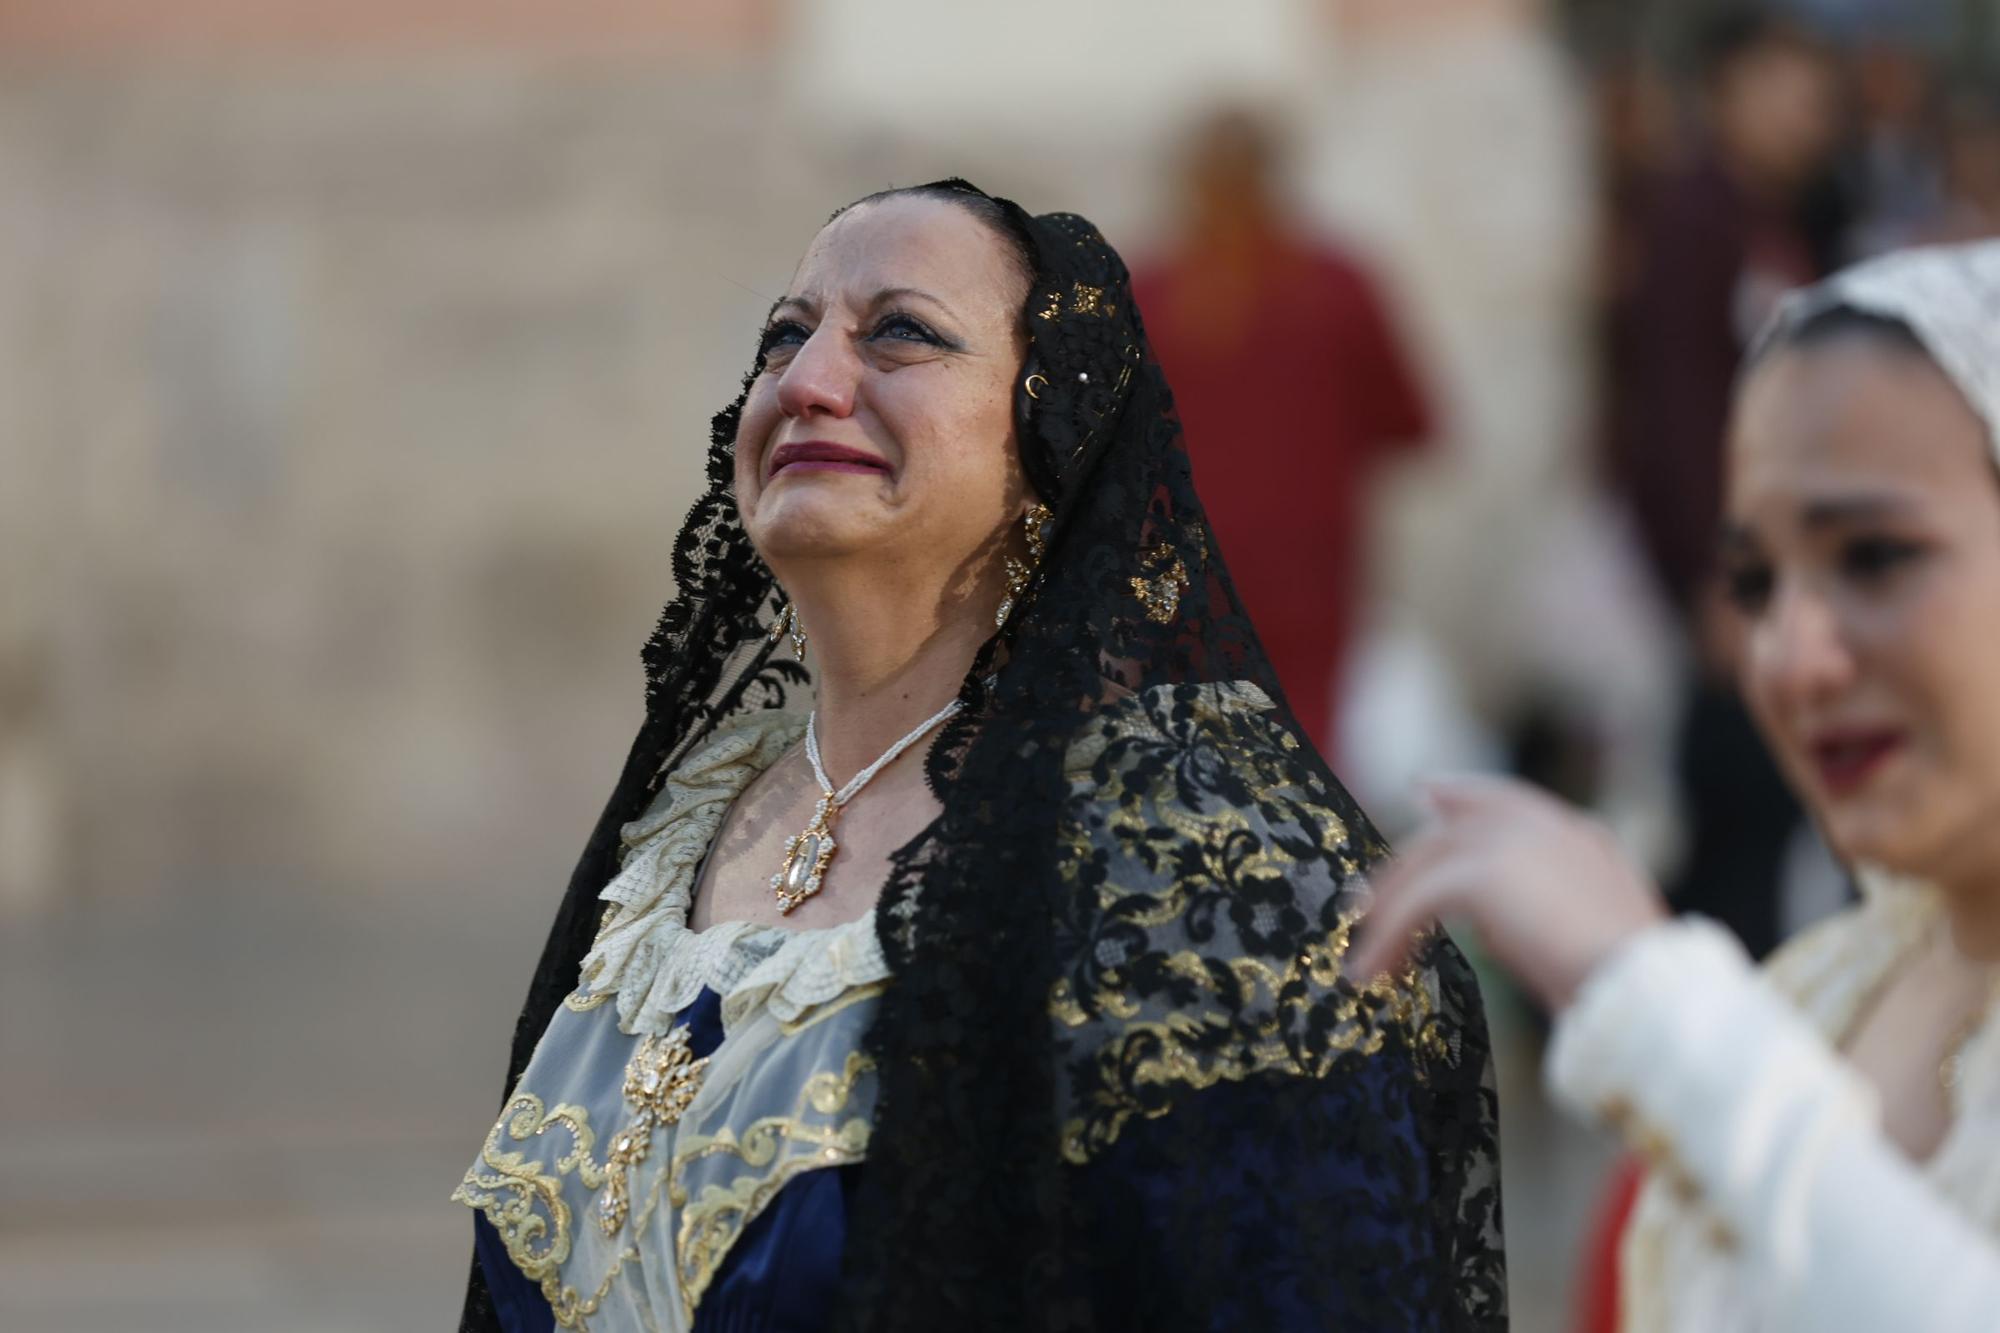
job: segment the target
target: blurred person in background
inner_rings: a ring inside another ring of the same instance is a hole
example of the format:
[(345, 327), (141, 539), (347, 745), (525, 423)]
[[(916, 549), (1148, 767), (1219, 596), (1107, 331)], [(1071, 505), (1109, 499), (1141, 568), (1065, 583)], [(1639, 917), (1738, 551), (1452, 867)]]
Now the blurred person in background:
[(1749, 1333), (1755, 1329), (1988, 1331), (2000, 1310), (2000, 870), (2000, 699), (1991, 672), (2000, 632), (2000, 242), (1904, 251), (1850, 270), (1787, 301), (1758, 346), (1733, 412), (1724, 566), (1745, 642), (1741, 686), (1787, 776), (1843, 859), (1861, 869), (1866, 899), (1788, 944), (1759, 975), (1732, 936), (1700, 917), (1668, 921), (1658, 893), (1603, 829), (1555, 800), (1506, 779), (1455, 779), (1432, 789), (1436, 824), (1381, 875), (1352, 966), (1360, 973), (1395, 962), (1406, 935), (1437, 915), (1472, 921), (1492, 954), (1561, 1015), (1545, 1068), (1552, 1093), (1578, 1115), (1606, 1120), (1653, 1164), (1623, 1252), (1626, 1333)]
[(1646, 210), (1649, 189), (1674, 169), (1678, 140), (1672, 84), (1657, 64), (1632, 47), (1617, 50), (1597, 64), (1591, 74), (1592, 111), (1596, 130), (1596, 167), (1599, 196), (1599, 264), (1597, 272), (1601, 309), (1618, 312), (1633, 295), (1644, 271)]
[(1943, 118), (1944, 204), (1933, 238), (1940, 241), (1962, 241), (2000, 235), (2000, 96), (1987, 87), (1965, 86), (1949, 97)]
[(1363, 873), (1385, 850), (1368, 822), (1299, 733), (1203, 517), (1164, 377), (1147, 349), (1122, 261), (1087, 221), (1067, 213), (1034, 217), (959, 180), (863, 199), (819, 230), (766, 327), (743, 396), (715, 418), (706, 492), (675, 547), (676, 593), (648, 650), (648, 713), (624, 774), (571, 882), (515, 1033), (508, 1101), (455, 1197), (478, 1211), (465, 1329), (752, 1330), (1504, 1328), (1493, 1086), (1477, 988), (1461, 956), (1438, 936), (1403, 978), (1357, 991), (1341, 969)]
[(1855, 217), (1844, 247), (1844, 258), (1860, 259), (1935, 237), (1935, 229), (1946, 204), (1932, 74), (1924, 55), (1905, 42), (1879, 37), (1862, 43), (1849, 60), (1856, 123), (1840, 171)]
[(1421, 442), (1432, 426), (1420, 379), (1376, 280), (1357, 258), (1309, 232), (1288, 215), (1283, 189), (1283, 146), (1274, 123), (1245, 108), (1225, 108), (1202, 120), (1182, 146), (1178, 171), (1179, 232), (1170, 251), (1137, 271), (1133, 283), (1155, 351), (1171, 382), (1210, 521), (1292, 706), (1308, 734), (1327, 754), (1337, 753), (1333, 712), (1362, 593), (1372, 484), (1383, 465)]
[(1784, 880), (1787, 865), (1798, 860), (1800, 816), (1729, 685), (1733, 645), (1710, 572), (1720, 505), (1723, 432), (1732, 385), (1746, 341), (1784, 293), (1817, 277), (1823, 245), (1802, 222), (1812, 188), (1829, 165), (1838, 127), (1835, 73), (1827, 52), (1808, 32), (1761, 10), (1718, 12), (1702, 25), (1694, 45), (1702, 115), (1698, 138), (1686, 164), (1653, 187), (1640, 229), (1636, 270), (1610, 320), (1608, 415), (1612, 478), (1634, 517), (1658, 584), (1682, 617), (1696, 659), (1687, 684), (1677, 763), (1686, 848), (1673, 901), (1727, 923), (1759, 957), (1785, 934)]

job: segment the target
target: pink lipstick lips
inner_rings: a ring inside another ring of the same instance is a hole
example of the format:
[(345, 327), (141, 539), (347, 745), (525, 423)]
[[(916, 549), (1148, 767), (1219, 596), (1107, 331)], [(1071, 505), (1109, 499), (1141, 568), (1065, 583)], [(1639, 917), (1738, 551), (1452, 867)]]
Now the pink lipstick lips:
[(887, 475), (890, 470), (885, 461), (878, 456), (859, 449), (824, 441), (803, 441), (781, 445), (773, 451), (769, 459), (767, 480), (787, 471), (849, 472)]

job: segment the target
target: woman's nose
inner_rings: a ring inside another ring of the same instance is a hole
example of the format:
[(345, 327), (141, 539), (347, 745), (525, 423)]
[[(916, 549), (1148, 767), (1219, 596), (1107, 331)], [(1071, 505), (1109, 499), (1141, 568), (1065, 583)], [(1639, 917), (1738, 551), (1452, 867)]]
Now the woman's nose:
[(787, 417), (804, 417), (818, 413), (840, 418), (852, 414), (856, 389), (862, 367), (848, 339), (837, 329), (823, 323), (798, 350), (779, 378), (778, 404)]
[(1854, 660), (1838, 611), (1827, 599), (1808, 589), (1780, 589), (1766, 615), (1751, 633), (1749, 660), (1752, 685), (1782, 704), (1793, 706), (1815, 702), (1849, 685), (1854, 675)]

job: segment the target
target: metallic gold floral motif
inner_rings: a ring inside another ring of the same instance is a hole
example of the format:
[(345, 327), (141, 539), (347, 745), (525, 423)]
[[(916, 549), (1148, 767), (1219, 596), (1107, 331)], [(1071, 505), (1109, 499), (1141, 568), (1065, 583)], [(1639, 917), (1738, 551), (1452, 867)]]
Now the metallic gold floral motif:
[(1062, 298), (1059, 290), (1050, 293), (1047, 305), (1039, 312), (1037, 317), (1045, 321), (1052, 321), (1060, 316)]
[[(1119, 1075), (1106, 1080), (1090, 1116), (1072, 1118), (1064, 1127), (1061, 1146), (1065, 1159), (1081, 1165), (1115, 1142), (1124, 1124), (1135, 1115), (1154, 1119), (1171, 1111), (1171, 1102), (1130, 1096), (1123, 1091), (1177, 1085), (1192, 1092), (1273, 1072), (1314, 1079), (1328, 1076), (1339, 1057), (1353, 1052), (1368, 1057), (1381, 1053), (1389, 1030), (1401, 1030), (1422, 1045), (1437, 1041), (1427, 990), (1408, 975), (1375, 982), (1365, 991), (1352, 991), (1331, 1006), (1331, 1033), (1322, 1050), (1306, 1060), (1288, 1043), (1276, 1018), (1262, 1025), (1254, 1040), (1209, 1040), (1230, 1034), (1209, 1030), (1208, 1015), (1173, 1010), (1157, 1021), (1126, 1022), (1118, 1036), (1096, 1052), (1096, 1064)], [(1236, 958), (1219, 964), (1236, 984), (1253, 984), (1272, 997), (1286, 992), (1304, 972), (1325, 972), (1338, 955), (1330, 945), (1308, 950), (1297, 968), (1281, 973), (1252, 958)], [(1214, 988), (1214, 962), (1187, 953), (1168, 960), (1177, 975)], [(1068, 1026), (1081, 1026), (1082, 1010), (1065, 990), (1052, 998), (1052, 1014)], [(1136, 1005), (1109, 992), (1095, 997), (1104, 1012), (1124, 1018)], [(1367, 1023), (1360, 1020), (1365, 996), (1374, 1000)]]
[(469, 1172), (452, 1197), (487, 1212), (514, 1261), (529, 1278), (539, 1280), (551, 1275), (568, 1256), (571, 1247), (570, 1212), (562, 1198), (560, 1176), (545, 1173), (534, 1159), (503, 1147), (507, 1140), (518, 1143), (539, 1137), (553, 1127), (570, 1132), (574, 1146), (556, 1165), (559, 1173), (580, 1168), (600, 1182), (603, 1174), (589, 1158), (595, 1140), (584, 1108), (564, 1104), (546, 1111), (540, 1098), (522, 1092), (511, 1100), (486, 1139), (479, 1161), (489, 1170)]
[(573, 1288), (560, 1285), (554, 1278), (545, 1279), (542, 1284), (543, 1294), (549, 1302), (556, 1326), (579, 1333), (587, 1333), (585, 1319), (598, 1313), (606, 1296), (626, 1264), (639, 1258), (637, 1247), (629, 1247), (617, 1255), (594, 1292), (586, 1297)]
[[(569, 1257), (573, 1243), (571, 1212), (561, 1197), (561, 1178), (574, 1173), (592, 1190), (602, 1185), (605, 1173), (590, 1156), (595, 1140), (585, 1109), (565, 1103), (545, 1111), (543, 1102), (532, 1094), (516, 1093), (487, 1137), (479, 1162), (453, 1193), (453, 1199), (483, 1211), (498, 1233), (511, 1259), (529, 1279), (538, 1282), (561, 1328), (584, 1330), (584, 1319), (596, 1312), (618, 1271), (637, 1251), (622, 1254), (590, 1297), (560, 1282), (560, 1269)], [(507, 1150), (504, 1144), (538, 1138), (554, 1128), (571, 1134), (571, 1148), (553, 1163), (556, 1174), (550, 1175), (524, 1154)]]
[(693, 1100), (709, 1059), (693, 1057), (688, 1038), (689, 1029), (684, 1023), (663, 1035), (645, 1037), (626, 1066), (623, 1094), (634, 1114), (614, 1138), (606, 1162), (605, 1181), (596, 1206), (598, 1227), (608, 1237), (616, 1235), (629, 1216), (631, 1174), (650, 1154), (652, 1135), (660, 1128), (676, 1124)]
[(1430, 983), (1414, 970), (1358, 988), (1341, 975), (1359, 909), (1348, 882), (1382, 847), (1364, 828), (1360, 837), (1322, 789), (1298, 778), (1275, 747), (1256, 692), (1207, 685), (1140, 696), (1105, 719), (1108, 741), (1092, 757), (1064, 836), (1063, 873), (1079, 885), (1085, 912), (1073, 927), (1098, 942), (1077, 969), (1053, 982), (1048, 999), (1050, 1018), (1076, 1042), (1060, 1149), (1070, 1162), (1085, 1163), (1116, 1141), (1127, 1123), (1169, 1115), (1181, 1095), (1273, 1073), (1314, 1080), (1338, 1076), (1343, 1062), (1381, 1056), (1392, 1041), (1413, 1060), (1417, 1079), (1453, 1057)]
[(1163, 624), (1171, 623), (1177, 613), (1181, 595), (1191, 585), (1188, 572), (1171, 545), (1163, 543), (1152, 549), (1147, 558), (1147, 565), (1160, 571), (1153, 575), (1132, 577), (1129, 582), (1133, 594), (1141, 603), (1149, 620)]
[(1101, 302), (1105, 290), (1101, 287), (1078, 282), (1073, 285), (1070, 308), (1071, 314), (1084, 315), (1093, 315), (1101, 313)]
[(612, 993), (608, 991), (590, 994), (578, 989), (563, 1000), (563, 1007), (573, 1013), (586, 1013), (603, 1005), (613, 998)]
[[(710, 1136), (683, 1135), (664, 1179), (668, 1201), (682, 1213), (674, 1250), (684, 1313), (690, 1318), (736, 1240), (790, 1179), (806, 1171), (863, 1161), (872, 1128), (866, 1112), (847, 1115), (857, 1084), (875, 1068), (864, 1052), (849, 1052), (840, 1071), (823, 1071), (806, 1080), (791, 1114), (757, 1119), (738, 1136), (726, 1128)], [(735, 1158), (745, 1170), (729, 1180), (692, 1189), (688, 1178), (695, 1165), (719, 1157)]]

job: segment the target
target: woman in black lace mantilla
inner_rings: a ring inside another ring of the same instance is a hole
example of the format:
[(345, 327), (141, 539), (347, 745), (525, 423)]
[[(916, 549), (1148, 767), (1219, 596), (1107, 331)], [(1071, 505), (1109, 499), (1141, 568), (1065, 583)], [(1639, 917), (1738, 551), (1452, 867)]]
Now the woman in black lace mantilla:
[(462, 1329), (739, 1330), (1489, 1329), (1505, 1326), (1494, 1097), (1477, 986), (1448, 940), (1431, 938), (1400, 976), (1357, 985), (1343, 964), (1365, 877), (1385, 846), (1296, 726), (1206, 527), (1167, 386), (1151, 357), (1120, 258), (1081, 217), (1037, 216), (955, 180), (869, 197), (823, 227), (766, 327), (742, 396), (714, 419), (708, 485), (675, 547), (676, 591), (647, 650), (648, 717), (565, 895), (515, 1034), (507, 1103), (455, 1196), (475, 1208), (478, 1245)]

